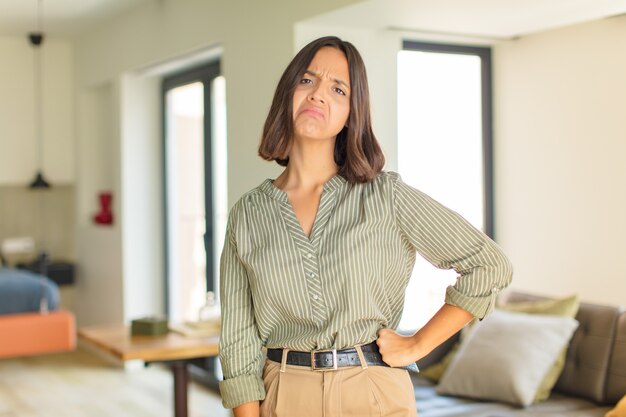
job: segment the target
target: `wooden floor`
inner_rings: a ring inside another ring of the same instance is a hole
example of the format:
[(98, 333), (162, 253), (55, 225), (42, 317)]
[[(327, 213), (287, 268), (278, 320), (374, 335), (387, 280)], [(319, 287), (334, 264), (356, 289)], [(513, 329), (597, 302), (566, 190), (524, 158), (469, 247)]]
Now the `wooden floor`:
[[(120, 367), (113, 365), (90, 352), (79, 349), (75, 352), (14, 359), (0, 359), (0, 417), (166, 417), (173, 416), (173, 380), (168, 368), (156, 365), (126, 371)], [(231, 415), (228, 410), (223, 409), (219, 396), (203, 386), (192, 382), (189, 387), (189, 417), (226, 417)]]

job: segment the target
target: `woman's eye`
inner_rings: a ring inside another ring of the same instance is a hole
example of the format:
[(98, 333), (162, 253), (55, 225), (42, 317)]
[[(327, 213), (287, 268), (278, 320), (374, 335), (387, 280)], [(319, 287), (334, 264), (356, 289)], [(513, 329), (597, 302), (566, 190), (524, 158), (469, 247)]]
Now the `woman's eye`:
[(344, 95), (345, 97), (346, 93), (340, 88), (336, 87), (335, 86), (334, 91), (341, 95)]
[(308, 84), (312, 82), (312, 80), (307, 78), (304, 78), (300, 80), (300, 84)]

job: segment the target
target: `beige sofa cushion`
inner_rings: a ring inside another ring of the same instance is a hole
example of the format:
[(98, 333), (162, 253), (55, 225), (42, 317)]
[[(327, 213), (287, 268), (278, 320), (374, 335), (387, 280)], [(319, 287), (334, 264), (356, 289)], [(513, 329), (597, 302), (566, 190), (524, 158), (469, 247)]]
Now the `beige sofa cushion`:
[(462, 342), (458, 352), (444, 374), (437, 389), (438, 394), (463, 396), (479, 399), (500, 401), (523, 406), (527, 406), (531, 404), (544, 377), (554, 363), (559, 353), (567, 344), (578, 325), (574, 318), (545, 315), (534, 315), (496, 310), (488, 319), (476, 324)]
[[(509, 311), (519, 312), (533, 314), (541, 314), (571, 317), (575, 317), (578, 311), (580, 303), (578, 295), (572, 295), (564, 298), (554, 299), (537, 299), (499, 304), (498, 308)], [(564, 366), (567, 354), (567, 348), (563, 348), (555, 362), (548, 373), (546, 374), (535, 395), (534, 402), (542, 401), (548, 398), (554, 385), (555, 385)], [(459, 342), (450, 349), (442, 360), (422, 370), (420, 376), (428, 379), (434, 382), (438, 382), (445, 372), (459, 348)]]
[[(551, 299), (513, 303), (503, 304), (500, 308), (509, 311), (520, 312), (532, 314), (543, 314), (561, 316), (574, 318), (579, 310), (580, 302), (578, 295), (574, 295), (561, 299)], [(548, 398), (564, 367), (566, 361), (568, 345), (560, 351), (556, 360), (548, 372), (544, 377), (535, 395), (534, 402), (543, 401)]]

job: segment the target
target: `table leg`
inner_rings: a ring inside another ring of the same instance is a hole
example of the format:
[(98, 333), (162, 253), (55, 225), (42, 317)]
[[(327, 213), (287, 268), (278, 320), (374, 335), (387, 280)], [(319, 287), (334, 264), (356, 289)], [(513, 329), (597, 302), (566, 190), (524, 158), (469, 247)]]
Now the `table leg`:
[(188, 413), (187, 407), (188, 385), (188, 370), (186, 361), (174, 361), (171, 365), (174, 381), (174, 417), (187, 417)]

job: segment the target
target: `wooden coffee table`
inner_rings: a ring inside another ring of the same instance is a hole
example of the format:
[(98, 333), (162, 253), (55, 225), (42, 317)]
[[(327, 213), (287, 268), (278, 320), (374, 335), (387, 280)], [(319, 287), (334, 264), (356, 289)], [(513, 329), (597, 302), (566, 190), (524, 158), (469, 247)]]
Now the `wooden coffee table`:
[(101, 350), (106, 352), (123, 361), (140, 359), (147, 363), (156, 362), (167, 363), (172, 369), (174, 381), (174, 417), (187, 417), (188, 375), (187, 365), (189, 360), (193, 359), (217, 356), (219, 336), (203, 337), (188, 337), (172, 332), (162, 336), (131, 336), (129, 327), (121, 325), (105, 325), (79, 328), (78, 335), (80, 339)]

